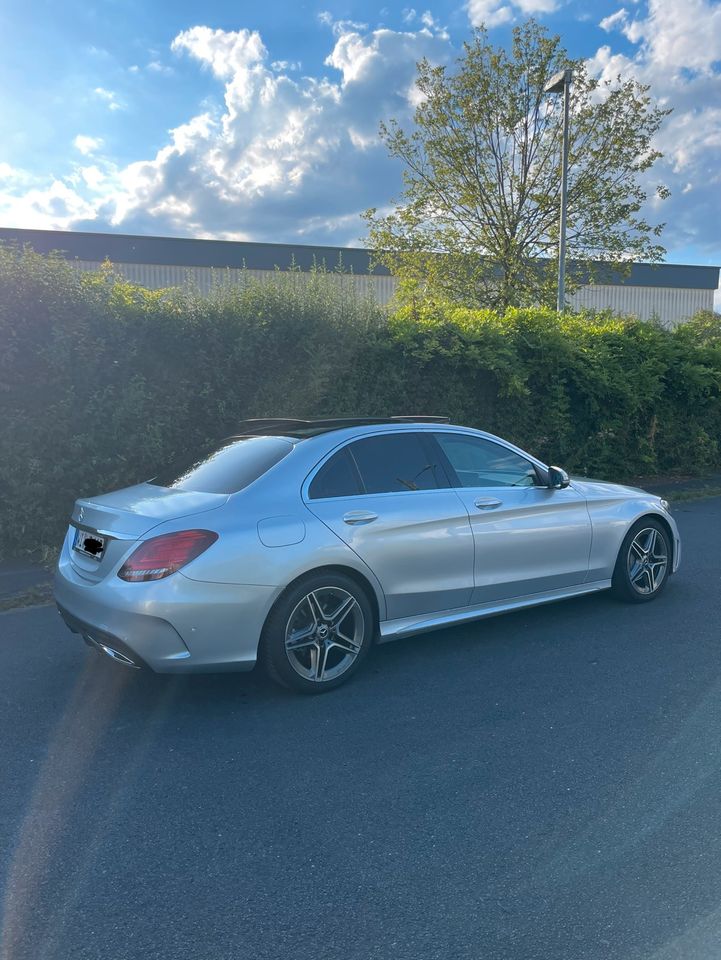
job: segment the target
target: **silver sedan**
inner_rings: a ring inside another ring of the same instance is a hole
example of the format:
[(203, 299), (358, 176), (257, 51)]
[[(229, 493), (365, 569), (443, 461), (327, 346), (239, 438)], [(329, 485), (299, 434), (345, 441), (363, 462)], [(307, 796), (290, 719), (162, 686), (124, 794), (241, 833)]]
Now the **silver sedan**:
[(322, 692), (340, 684), (358, 669), (372, 644), (608, 588), (627, 601), (646, 602), (657, 597), (680, 562), (680, 538), (666, 501), (639, 489), (569, 476), (498, 437), (434, 417), (322, 421), (278, 420), (246, 421), (239, 432), (186, 464), (173, 465), (146, 482), (76, 503), (58, 563), (55, 584), (56, 603), (68, 626), (93, 646), (124, 665), (168, 673), (251, 669), (259, 659), (276, 681), (304, 692)]

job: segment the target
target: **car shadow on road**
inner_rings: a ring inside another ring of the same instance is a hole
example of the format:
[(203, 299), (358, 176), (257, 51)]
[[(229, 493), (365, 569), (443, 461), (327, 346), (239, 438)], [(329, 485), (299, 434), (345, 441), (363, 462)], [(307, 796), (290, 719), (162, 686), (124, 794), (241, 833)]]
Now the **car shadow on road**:
[[(454, 674), (477, 674), (479, 681), (502, 670), (504, 665), (526, 657), (542, 648), (551, 649), (566, 657), (585, 656), (583, 645), (587, 639), (627, 632), (640, 612), (638, 608), (616, 602), (606, 594), (576, 598), (562, 603), (507, 613), (500, 616), (375, 645), (363, 667), (349, 683), (325, 694), (319, 700), (386, 695), (392, 688), (406, 685), (436, 687), (441, 680), (453, 682)], [(249, 672), (236, 672), (171, 676), (126, 670), (104, 660), (88, 650), (88, 658), (98, 679), (114, 677), (120, 669), (125, 676), (123, 702), (125, 707), (140, 711), (153, 710), (160, 696), (184, 709), (220, 711), (251, 704), (257, 707), (304, 701), (310, 699), (273, 684), (259, 667)], [(664, 596), (654, 605), (658, 615), (667, 604)]]

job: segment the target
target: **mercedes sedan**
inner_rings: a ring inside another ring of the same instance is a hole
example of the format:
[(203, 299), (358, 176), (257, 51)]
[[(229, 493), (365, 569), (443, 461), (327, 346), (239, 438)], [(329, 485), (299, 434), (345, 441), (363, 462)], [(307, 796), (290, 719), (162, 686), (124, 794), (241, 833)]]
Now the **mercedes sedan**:
[(522, 608), (611, 588), (619, 597), (635, 603), (656, 599), (680, 563), (680, 539), (667, 502), (642, 490), (611, 483), (573, 478), (496, 436), (431, 417), (377, 419), (245, 421), (237, 433), (188, 463), (171, 467), (139, 485), (76, 502), (58, 564), (54, 593), (62, 617), (88, 644), (126, 666), (170, 673), (251, 669), (259, 660), (274, 680), (308, 694), (328, 690), (352, 677), (373, 644)]

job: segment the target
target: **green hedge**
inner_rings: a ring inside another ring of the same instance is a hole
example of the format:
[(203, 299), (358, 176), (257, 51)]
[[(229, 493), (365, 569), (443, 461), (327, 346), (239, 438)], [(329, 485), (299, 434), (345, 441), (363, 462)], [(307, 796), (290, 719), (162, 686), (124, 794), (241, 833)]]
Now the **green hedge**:
[(263, 283), (248, 278), (237, 288), (220, 282), (209, 297), (186, 290), (151, 292), (124, 281), (108, 269), (96, 274), (78, 273), (63, 260), (0, 245), (0, 554), (36, 553), (59, 542), (74, 499), (139, 481), (177, 454), (233, 432), (241, 419), (253, 416), (385, 415), (391, 413), (440, 413), (499, 434), (572, 471), (617, 478), (671, 472), (698, 473), (721, 466), (721, 327), (711, 314), (669, 333), (656, 325), (602, 315), (558, 315), (548, 310), (511, 310), (506, 315), (441, 306), (406, 308), (388, 317), (370, 300), (354, 295), (352, 283), (326, 274), (280, 274)]

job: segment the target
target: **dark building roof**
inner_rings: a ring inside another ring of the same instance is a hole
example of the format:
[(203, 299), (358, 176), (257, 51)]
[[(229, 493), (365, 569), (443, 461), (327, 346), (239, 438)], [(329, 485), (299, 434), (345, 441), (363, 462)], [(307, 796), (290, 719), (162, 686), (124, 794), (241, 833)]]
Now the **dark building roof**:
[[(331, 269), (341, 266), (343, 270), (362, 275), (370, 273), (371, 253), (368, 249), (165, 237), (136, 236), (119, 234), (0, 228), (0, 241), (30, 245), (38, 253), (60, 252), (69, 259), (89, 260), (191, 267), (243, 268), (259, 270), (288, 269), (293, 265), (307, 271), (315, 264)], [(627, 276), (607, 270), (596, 277), (596, 282), (636, 286), (668, 287), (683, 289), (717, 289), (719, 281), (719, 268), (711, 266), (633, 263)], [(390, 275), (387, 268), (379, 266), (373, 269), (374, 275)]]
[[(341, 263), (344, 270), (367, 275), (370, 268), (370, 251), (360, 248), (349, 248), (164, 237), (136, 236), (132, 235), (0, 228), (0, 240), (30, 244), (38, 253), (61, 252), (71, 259), (98, 261), (106, 259), (116, 263), (137, 263), (193, 267), (244, 268), (260, 270), (287, 269), (294, 265), (307, 272), (316, 263), (333, 270)], [(379, 266), (373, 273), (389, 275), (389, 270)]]

